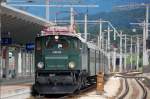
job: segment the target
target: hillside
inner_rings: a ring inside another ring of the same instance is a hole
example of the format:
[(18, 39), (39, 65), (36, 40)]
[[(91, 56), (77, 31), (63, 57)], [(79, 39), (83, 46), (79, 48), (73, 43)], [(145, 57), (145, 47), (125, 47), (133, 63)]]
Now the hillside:
[[(125, 32), (129, 34), (132, 34), (132, 30), (135, 26), (130, 25), (130, 23), (138, 22), (142, 22), (144, 19), (145, 13), (145, 9), (135, 9), (137, 10), (133, 10), (119, 11), (106, 12), (102, 12), (92, 15), (88, 15), (88, 19), (93, 20), (101, 18), (101, 19), (110, 21), (115, 27), (119, 29), (124, 31)], [(99, 29), (99, 26), (90, 26), (90, 27), (89, 31), (92, 32), (97, 33)], [(80, 16), (77, 16), (76, 19), (82, 19), (83, 21), (84, 15), (85, 14), (80, 14)], [(83, 26), (80, 26), (80, 31), (83, 31)], [(141, 30), (138, 31), (141, 32)]]

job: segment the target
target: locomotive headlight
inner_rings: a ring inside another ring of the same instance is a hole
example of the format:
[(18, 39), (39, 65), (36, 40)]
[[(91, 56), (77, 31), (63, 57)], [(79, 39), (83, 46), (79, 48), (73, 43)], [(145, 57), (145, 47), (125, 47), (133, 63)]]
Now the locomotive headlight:
[(73, 69), (74, 67), (75, 69), (75, 62), (71, 61), (70, 63), (69, 61), (69, 68)]
[(58, 34), (57, 36), (56, 34), (55, 39), (58, 40), (59, 38)]
[(41, 68), (40, 69), (44, 67), (44, 63), (42, 62), (38, 62), (37, 66), (39, 67), (37, 68)]

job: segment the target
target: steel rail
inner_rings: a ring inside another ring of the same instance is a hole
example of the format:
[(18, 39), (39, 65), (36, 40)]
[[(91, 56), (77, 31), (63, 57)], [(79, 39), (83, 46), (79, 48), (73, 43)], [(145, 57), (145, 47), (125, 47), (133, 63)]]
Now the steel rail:
[(143, 95), (142, 99), (146, 99), (147, 97), (147, 91), (145, 87), (144, 88), (144, 84), (143, 86), (140, 81), (137, 79), (135, 79), (138, 84), (139, 84), (143, 91)]
[(127, 79), (125, 77), (125, 84), (126, 88), (125, 92), (117, 99), (124, 99), (127, 94), (128, 94), (129, 90), (129, 85)]

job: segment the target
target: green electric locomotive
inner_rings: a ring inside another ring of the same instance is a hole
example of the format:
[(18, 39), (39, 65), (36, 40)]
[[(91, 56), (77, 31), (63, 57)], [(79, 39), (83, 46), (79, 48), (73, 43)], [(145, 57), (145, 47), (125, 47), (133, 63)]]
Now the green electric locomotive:
[(99, 66), (100, 54), (98, 50), (94, 47), (93, 47), (82, 39), (79, 35), (73, 34), (53, 34), (49, 35), (36, 37), (35, 44), (35, 84), (33, 85), (32, 94), (67, 94), (72, 93), (83, 88), (89, 83), (91, 83), (94, 78), (95, 80), (95, 75), (99, 72), (100, 68)]

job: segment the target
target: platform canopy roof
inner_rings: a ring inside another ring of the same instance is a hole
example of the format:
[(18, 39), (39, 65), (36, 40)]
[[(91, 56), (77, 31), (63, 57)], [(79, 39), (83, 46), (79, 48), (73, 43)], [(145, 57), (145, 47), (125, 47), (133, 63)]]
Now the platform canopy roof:
[(10, 6), (4, 3), (1, 3), (0, 10), (1, 8), (0, 16), (1, 14), (1, 34), (2, 38), (5, 37), (11, 37), (14, 42), (18, 44), (25, 44), (30, 42), (34, 42), (34, 39), (37, 34), (40, 33), (40, 32), (45, 25), (54, 25), (53, 23), (49, 22), (44, 19), (31, 14), (26, 12)]

